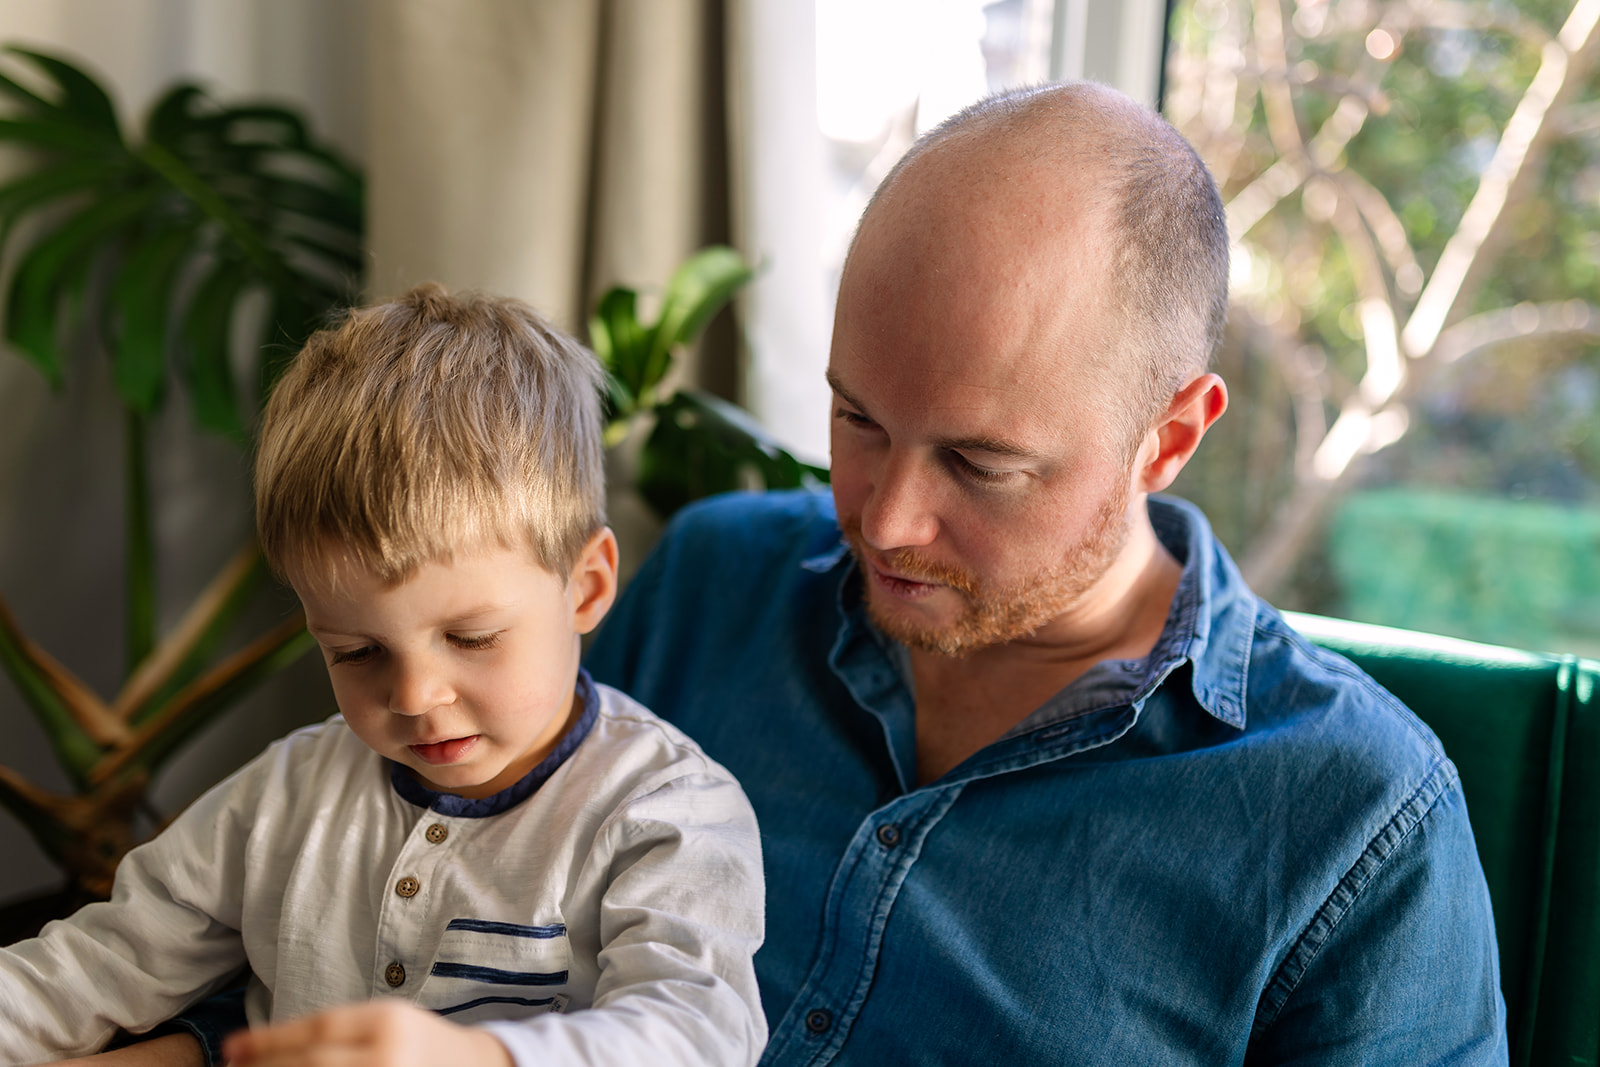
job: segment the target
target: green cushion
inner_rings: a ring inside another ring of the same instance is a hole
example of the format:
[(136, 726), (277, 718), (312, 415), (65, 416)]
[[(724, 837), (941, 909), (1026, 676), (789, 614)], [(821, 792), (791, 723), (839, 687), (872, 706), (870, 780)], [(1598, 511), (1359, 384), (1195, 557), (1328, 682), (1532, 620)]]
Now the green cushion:
[(1513, 1064), (1600, 1064), (1600, 728), (1599, 663), (1577, 657), (1526, 652), (1407, 631), (1291, 613), (1289, 622), (1316, 643), (1349, 657), (1416, 712), (1435, 731), (1458, 769), (1495, 912)]

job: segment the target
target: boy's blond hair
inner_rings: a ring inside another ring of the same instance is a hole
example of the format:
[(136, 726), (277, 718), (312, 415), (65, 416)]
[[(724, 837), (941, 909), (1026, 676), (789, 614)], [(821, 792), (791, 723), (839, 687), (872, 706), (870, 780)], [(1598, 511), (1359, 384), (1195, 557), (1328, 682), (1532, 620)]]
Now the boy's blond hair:
[(402, 581), (423, 564), (484, 546), (528, 547), (542, 567), (566, 578), (589, 537), (605, 523), (599, 364), (590, 352), (519, 301), (469, 293), (452, 295), (436, 284), (425, 284), (390, 302), (349, 311), (339, 323), (312, 336), (275, 388), (261, 420), (254, 468), (258, 536), (267, 561), (278, 574), (294, 576), (309, 562), (336, 571), (348, 562), (390, 581)]

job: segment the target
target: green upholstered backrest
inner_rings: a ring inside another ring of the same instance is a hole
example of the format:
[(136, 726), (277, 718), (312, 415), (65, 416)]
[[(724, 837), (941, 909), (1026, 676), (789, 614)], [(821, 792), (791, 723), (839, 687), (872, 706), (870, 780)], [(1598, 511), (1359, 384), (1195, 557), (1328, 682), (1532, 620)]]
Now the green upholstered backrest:
[(1409, 706), (1435, 731), (1458, 769), (1495, 913), (1513, 1064), (1600, 1064), (1600, 692), (1600, 663), (1577, 657), (1532, 653), (1359, 623), (1290, 613), (1287, 620), (1313, 641), (1350, 658)]

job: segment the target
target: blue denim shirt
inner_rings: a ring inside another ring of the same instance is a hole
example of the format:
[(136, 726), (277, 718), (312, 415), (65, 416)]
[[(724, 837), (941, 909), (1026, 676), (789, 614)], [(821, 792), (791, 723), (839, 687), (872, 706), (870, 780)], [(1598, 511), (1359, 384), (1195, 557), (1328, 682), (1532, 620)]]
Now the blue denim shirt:
[(828, 495), (803, 492), (722, 498), (684, 511), (633, 581), (587, 658), (595, 678), (623, 688), (687, 731), (742, 780), (761, 822), (769, 897), (767, 941), (755, 960), (772, 1033), (764, 1064), (1062, 1063), (1119, 1067), (1165, 1064), (1486, 1064), (1507, 1062), (1492, 916), (1455, 769), (1421, 721), (1345, 660), (1310, 646), (1250, 592), (1196, 510), (1178, 501), (1150, 500), (1156, 533), (1185, 569), (1163, 635), (1146, 660), (1103, 662), (1004, 736), (931, 784), (915, 785), (914, 704), (895, 647), (865, 620), (856, 568), (842, 546)]

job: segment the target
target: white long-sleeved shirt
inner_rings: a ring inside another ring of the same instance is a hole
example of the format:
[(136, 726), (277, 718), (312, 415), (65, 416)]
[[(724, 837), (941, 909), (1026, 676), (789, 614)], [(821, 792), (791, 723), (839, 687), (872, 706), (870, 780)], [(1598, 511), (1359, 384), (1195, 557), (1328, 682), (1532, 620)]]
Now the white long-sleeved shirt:
[(112, 898), (47, 927), (39, 938), (0, 951), (0, 1064), (20, 1064), (93, 1052), (120, 1026), (138, 1032), (172, 1016), (250, 967), (246, 1006), (251, 1023), (284, 1020), (350, 1001), (399, 996), (463, 1024), (482, 1024), (506, 1045), (518, 1064), (754, 1064), (767, 1036), (751, 961), (763, 929), (763, 887), (757, 823), (738, 783), (685, 736), (616, 690), (594, 685), (585, 715), (561, 748), (519, 784), (481, 801), (430, 792), (363, 745), (338, 717), (287, 736), (193, 804), (159, 837), (129, 853), (119, 868)]

